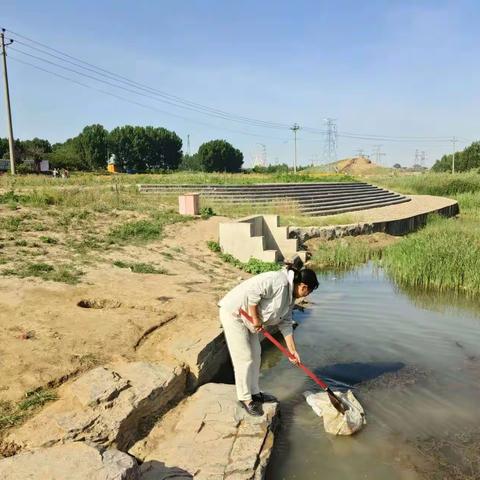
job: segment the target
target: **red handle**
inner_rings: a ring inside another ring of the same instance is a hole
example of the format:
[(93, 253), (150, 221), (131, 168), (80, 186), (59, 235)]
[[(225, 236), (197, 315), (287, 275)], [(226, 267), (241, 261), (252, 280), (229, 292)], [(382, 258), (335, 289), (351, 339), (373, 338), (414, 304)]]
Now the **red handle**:
[[(291, 359), (295, 359), (294, 355), (292, 354), (279, 342), (267, 331), (263, 327), (259, 330), (262, 332), (264, 336), (280, 350), (287, 358)], [(317, 384), (324, 390), (328, 391), (330, 390), (327, 384), (326, 384), (304, 365), (300, 362), (297, 366)], [(241, 309), (239, 311), (249, 322), (253, 324), (253, 319), (245, 310)]]

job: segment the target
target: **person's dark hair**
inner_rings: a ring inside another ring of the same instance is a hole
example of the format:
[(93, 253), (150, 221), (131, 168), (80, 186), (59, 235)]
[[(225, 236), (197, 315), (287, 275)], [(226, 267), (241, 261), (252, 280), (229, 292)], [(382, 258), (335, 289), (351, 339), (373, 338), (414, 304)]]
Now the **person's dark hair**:
[(288, 269), (294, 271), (294, 276), (293, 280), (294, 284), (304, 283), (308, 287), (310, 291), (312, 291), (318, 288), (319, 284), (316, 274), (312, 269), (306, 268), (302, 268), (300, 271), (290, 266)]

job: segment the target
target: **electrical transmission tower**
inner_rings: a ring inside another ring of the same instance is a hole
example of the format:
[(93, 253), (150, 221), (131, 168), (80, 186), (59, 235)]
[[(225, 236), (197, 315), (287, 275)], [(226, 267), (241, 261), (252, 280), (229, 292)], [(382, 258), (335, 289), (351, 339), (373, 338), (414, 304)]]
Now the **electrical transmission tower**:
[(259, 163), (261, 166), (266, 167), (267, 165), (267, 154), (266, 145), (262, 143), (257, 143), (257, 145), (259, 145), (262, 147), (261, 154), (256, 157), (260, 160)]
[(325, 163), (331, 163), (336, 161), (337, 157), (337, 151), (336, 153), (337, 145), (337, 130), (336, 119), (331, 118), (327, 118), (323, 121), (325, 121), (327, 129), (325, 134), (324, 155), (324, 159)]
[(366, 155), (364, 150), (363, 149), (360, 149), (356, 150), (357, 157), (364, 158), (366, 158)]
[(375, 163), (378, 165), (382, 164), (381, 163), (381, 157), (386, 155), (386, 153), (381, 152), (382, 145), (374, 145), (373, 148), (373, 155), (375, 158)]

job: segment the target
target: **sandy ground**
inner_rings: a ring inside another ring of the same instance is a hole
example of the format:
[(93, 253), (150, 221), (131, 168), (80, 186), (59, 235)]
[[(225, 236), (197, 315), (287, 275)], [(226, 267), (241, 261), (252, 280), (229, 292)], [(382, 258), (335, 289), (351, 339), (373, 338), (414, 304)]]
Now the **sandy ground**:
[(124, 259), (161, 264), (170, 272), (165, 275), (136, 273), (104, 263), (87, 268), (81, 284), (69, 285), (32, 278), (0, 277), (0, 396), (0, 400), (19, 400), (27, 391), (50, 384), (57, 385), (67, 377), (98, 364), (120, 359), (130, 360), (145, 359), (189, 363), (189, 349), (212, 330), (218, 330), (218, 323), (216, 302), (226, 290), (232, 287), (246, 275), (220, 261), (206, 246), (206, 240), (217, 240), (219, 217), (168, 226), (165, 239), (140, 247), (130, 246), (105, 255), (117, 260)]

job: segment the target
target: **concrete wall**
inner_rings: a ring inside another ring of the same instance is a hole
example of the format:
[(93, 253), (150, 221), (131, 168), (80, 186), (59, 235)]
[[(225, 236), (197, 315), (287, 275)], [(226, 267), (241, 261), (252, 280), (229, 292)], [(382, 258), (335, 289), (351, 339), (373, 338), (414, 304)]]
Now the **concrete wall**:
[(297, 240), (287, 238), (287, 227), (278, 227), (279, 219), (277, 215), (256, 215), (243, 218), (235, 222), (223, 223), (219, 224), (219, 242), (223, 252), (228, 253), (243, 262), (247, 262), (251, 258), (256, 258), (265, 261), (278, 261), (291, 258), (297, 254), (304, 262), (306, 258), (306, 251), (297, 251)]

